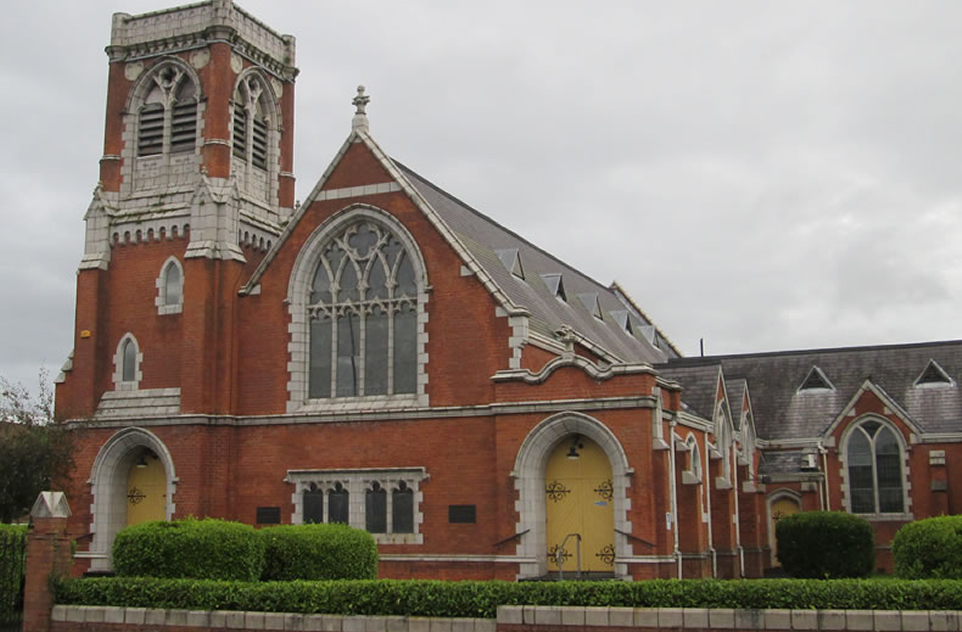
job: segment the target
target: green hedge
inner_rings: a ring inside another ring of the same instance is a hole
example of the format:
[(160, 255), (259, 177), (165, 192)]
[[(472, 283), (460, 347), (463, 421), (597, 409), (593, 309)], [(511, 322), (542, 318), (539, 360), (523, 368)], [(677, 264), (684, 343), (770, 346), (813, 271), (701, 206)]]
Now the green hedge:
[(296, 526), (288, 525), (266, 528), (261, 531), (266, 541), (265, 565), (262, 579), (269, 581), (356, 579), (376, 579), (378, 567), (377, 545), (370, 533), (340, 524), (311, 524)]
[(925, 519), (905, 525), (896, 534), (892, 544), (896, 575), (908, 579), (962, 579), (962, 516), (944, 516)]
[(27, 526), (0, 524), (0, 623), (12, 622), (19, 619), (24, 572)]
[(777, 522), (776, 531), (778, 558), (784, 570), (795, 578), (831, 578), (864, 577), (872, 573), (875, 567), (875, 541), (873, 528), (864, 518), (843, 512), (807, 511), (785, 516)]
[(255, 581), (260, 578), (264, 563), (265, 540), (251, 525), (212, 519), (199, 520), (189, 518), (184, 520), (149, 522), (123, 529), (116, 537), (113, 549), (113, 564), (118, 575), (125, 576)]
[(65, 604), (200, 610), (244, 610), (273, 612), (494, 618), (497, 605), (561, 605), (580, 606), (836, 609), (874, 609), (897, 610), (958, 609), (962, 601), (962, 581), (948, 580), (909, 581), (901, 580), (655, 580), (639, 582), (453, 582), (410, 580), (296, 582), (231, 582), (117, 577), (63, 580), (55, 584), (56, 603)]

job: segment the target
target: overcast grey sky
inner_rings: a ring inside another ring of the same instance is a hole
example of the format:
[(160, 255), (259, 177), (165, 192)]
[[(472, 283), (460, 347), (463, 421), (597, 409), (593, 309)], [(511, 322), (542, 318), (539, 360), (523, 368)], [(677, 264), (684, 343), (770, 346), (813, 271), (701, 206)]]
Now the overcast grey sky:
[[(335, 3), (253, 0), (239, 3), (278, 31), (297, 35), (296, 163), (299, 199), (305, 198), (349, 131), (355, 85), (367, 85), (372, 134), (389, 154), (488, 215), (604, 283), (617, 280), (685, 354), (696, 354), (702, 336), (709, 354), (960, 338), (962, 211), (962, 2), (636, 2), (443, 2), (380, 0)], [(141, 0), (34, 1), (17, 5), (16, 18), (0, 22), (0, 130), (1, 285), (5, 304), (0, 316), (0, 375), (34, 386), (41, 365), (56, 373), (71, 348), (76, 271), (82, 250), (84, 213), (97, 180), (102, 140), (111, 12), (140, 13), (169, 5)]]

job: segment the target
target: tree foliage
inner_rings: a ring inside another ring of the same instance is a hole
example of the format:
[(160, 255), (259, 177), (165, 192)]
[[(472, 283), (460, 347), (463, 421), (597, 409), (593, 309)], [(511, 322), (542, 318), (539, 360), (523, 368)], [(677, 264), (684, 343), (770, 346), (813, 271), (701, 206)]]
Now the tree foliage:
[(56, 420), (53, 414), (53, 394), (43, 371), (40, 377), (40, 387), (36, 398), (23, 386), (0, 377), (0, 523), (10, 523), (27, 514), (40, 492), (65, 485), (73, 464), (72, 456), (74, 440), (73, 432), (64, 424)]

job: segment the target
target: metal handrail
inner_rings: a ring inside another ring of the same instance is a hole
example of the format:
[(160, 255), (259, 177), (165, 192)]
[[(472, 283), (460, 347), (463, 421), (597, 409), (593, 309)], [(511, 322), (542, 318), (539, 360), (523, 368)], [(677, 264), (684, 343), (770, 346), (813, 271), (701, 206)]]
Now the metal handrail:
[(563, 579), (563, 565), (565, 546), (568, 540), (572, 537), (576, 537), (576, 551), (577, 573), (577, 577), (580, 578), (582, 573), (581, 568), (580, 543), (582, 539), (581, 535), (577, 533), (567, 534), (561, 544), (556, 550), (555, 555), (556, 563), (558, 567), (559, 576), (559, 580)]
[(656, 544), (643, 539), (626, 532), (622, 531), (618, 529), (614, 529), (615, 532), (619, 534), (624, 536), (630, 540), (639, 542), (648, 546), (653, 547), (657, 546)]
[(498, 542), (493, 545), (495, 547), (499, 547), (509, 542), (520, 539), (523, 536), (531, 531), (530, 528), (520, 532), (512, 535)]

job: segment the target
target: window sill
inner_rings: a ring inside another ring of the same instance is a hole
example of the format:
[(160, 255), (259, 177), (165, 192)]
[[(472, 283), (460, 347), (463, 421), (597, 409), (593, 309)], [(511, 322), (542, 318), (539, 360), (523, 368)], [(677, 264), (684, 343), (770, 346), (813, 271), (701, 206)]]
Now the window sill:
[(873, 514), (855, 513), (854, 515), (861, 517), (870, 522), (906, 522), (915, 520), (913, 513), (885, 513)]
[(178, 314), (182, 313), (183, 308), (183, 304), (173, 304), (169, 305), (158, 305), (158, 315), (165, 315)]
[(395, 395), (356, 397), (347, 397), (324, 399), (311, 399), (303, 403), (298, 412), (331, 412), (363, 410), (367, 411), (404, 409), (420, 407), (419, 396), (412, 394), (405, 395)]
[(377, 533), (372, 533), (373, 538), (377, 544), (396, 544), (419, 545), (423, 544), (423, 535), (412, 533), (399, 534)]

